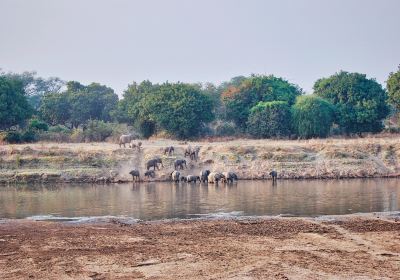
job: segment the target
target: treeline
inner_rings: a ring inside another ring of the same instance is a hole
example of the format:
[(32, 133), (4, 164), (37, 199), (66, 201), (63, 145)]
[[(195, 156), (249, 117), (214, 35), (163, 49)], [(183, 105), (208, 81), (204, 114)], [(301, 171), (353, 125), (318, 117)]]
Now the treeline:
[(217, 86), (210, 83), (202, 84), (172, 83), (154, 84), (149, 81), (129, 84), (121, 99), (110, 87), (96, 83), (85, 85), (75, 81), (65, 82), (58, 78), (45, 79), (38, 77), (35, 72), (25, 72), (21, 74), (0, 72), (0, 128), (3, 140), (12, 143), (42, 140), (73, 141), (103, 141), (108, 137), (116, 137), (121, 133), (136, 132), (145, 138), (155, 135), (159, 135), (181, 139), (190, 139), (207, 136), (249, 136), (255, 138), (307, 138), (380, 132), (384, 127), (384, 120), (389, 116), (395, 114), (400, 108), (400, 66), (398, 71), (389, 74), (385, 90), (376, 80), (367, 78), (365, 74), (342, 72), (315, 81), (312, 94), (305, 94), (301, 88), (280, 77), (259, 75), (243, 76), (236, 77)]

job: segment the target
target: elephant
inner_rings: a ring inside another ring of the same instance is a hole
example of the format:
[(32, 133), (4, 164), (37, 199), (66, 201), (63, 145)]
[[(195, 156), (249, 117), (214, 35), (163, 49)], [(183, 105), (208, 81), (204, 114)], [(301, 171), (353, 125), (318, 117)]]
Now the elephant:
[(187, 160), (182, 159), (179, 159), (175, 160), (174, 164), (174, 168), (177, 170), (179, 166), (180, 169), (184, 169), (184, 165), (186, 169), (187, 168), (186, 161)]
[(158, 171), (159, 169), (159, 168), (158, 164), (160, 163), (162, 167), (164, 167), (162, 162), (161, 158), (154, 158), (156, 159), (152, 159), (148, 161), (147, 160), (146, 166), (147, 170), (150, 170), (151, 167), (155, 168), (154, 169), (155, 171), (156, 167)]
[(208, 170), (203, 170), (200, 172), (200, 176), (201, 182), (208, 182), (208, 176), (210, 173), (210, 171)]
[(146, 177), (149, 179), (150, 178), (154, 178), (155, 176), (155, 171), (153, 170), (148, 170), (150, 171), (146, 171), (144, 175)]
[(134, 169), (128, 173), (132, 175), (133, 181), (136, 181), (136, 178), (139, 182), (140, 180), (140, 174), (138, 170), (137, 169)]
[(179, 182), (181, 177), (180, 176), (180, 172), (175, 170), (170, 174), (170, 176), (172, 181), (177, 182)]
[(222, 174), (226, 177), (222, 180), (225, 182), (229, 182), (227, 183), (231, 182), (232, 183), (235, 179), (237, 182), (238, 178), (237, 175), (233, 172), (223, 172)]
[(216, 172), (211, 172), (208, 176), (208, 183), (218, 183), (218, 181), (226, 179), (225, 178), (225, 177), (222, 173)]
[(200, 147), (198, 146), (196, 146), (192, 149), (191, 150), (189, 155), (191, 160), (193, 160), (197, 161), (199, 155)]
[(137, 144), (131, 142), (130, 144), (130, 148), (135, 149), (133, 148), (137, 148), (138, 151), (140, 151), (142, 144), (142, 142), (138, 142)]
[(187, 180), (187, 178), (183, 176), (181, 176), (180, 179), (180, 181), (184, 182), (182, 181), (186, 182)]
[(185, 157), (188, 156), (190, 157), (192, 153), (192, 148), (189, 144), (185, 149), (184, 151), (184, 155)]
[(189, 175), (186, 177), (186, 181), (189, 183), (193, 182), (196, 183), (198, 179), (200, 182), (200, 177), (198, 176), (193, 175)]
[(274, 181), (276, 181), (278, 176), (278, 175), (277, 171), (273, 170), (268, 174), (272, 177), (273, 182)]
[(125, 146), (126, 148), (125, 144), (130, 144), (130, 143), (134, 138), (132, 134), (128, 134), (124, 135), (121, 135), (119, 139), (119, 145), (121, 149), (121, 145), (123, 145), (125, 149)]
[(168, 146), (170, 147), (166, 147), (164, 150), (164, 155), (168, 154), (168, 156), (169, 156), (173, 154), (174, 154), (174, 147), (172, 146)]

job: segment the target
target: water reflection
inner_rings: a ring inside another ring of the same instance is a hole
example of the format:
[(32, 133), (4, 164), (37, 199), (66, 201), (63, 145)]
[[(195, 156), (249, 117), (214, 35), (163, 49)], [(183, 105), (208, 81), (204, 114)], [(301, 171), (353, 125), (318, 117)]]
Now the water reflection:
[(69, 217), (90, 216), (124, 215), (145, 220), (169, 218), (188, 218), (201, 214), (239, 211), (244, 215), (267, 215), (290, 214), (304, 216), (343, 214), (359, 212), (392, 211), (399, 210), (400, 194), (399, 179), (366, 179), (361, 180), (301, 181), (280, 181), (273, 184), (271, 181), (240, 181), (234, 184), (224, 185), (161, 183), (136, 183), (116, 185), (43, 185), (0, 187), (0, 218), (22, 218), (38, 215), (49, 215)]

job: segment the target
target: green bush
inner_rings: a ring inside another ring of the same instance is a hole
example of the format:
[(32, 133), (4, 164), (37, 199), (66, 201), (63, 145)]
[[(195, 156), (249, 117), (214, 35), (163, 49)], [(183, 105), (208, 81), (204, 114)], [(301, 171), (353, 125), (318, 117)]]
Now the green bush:
[(4, 141), (10, 144), (22, 143), (22, 136), (20, 132), (16, 131), (10, 131), (8, 132), (7, 132), (4, 138)]
[(93, 120), (89, 120), (85, 126), (85, 128), (83, 131), (83, 135), (86, 142), (98, 142), (105, 141), (105, 139), (112, 135), (113, 130), (113, 126), (116, 124), (111, 123), (107, 123), (103, 121)]
[(319, 97), (312, 95), (302, 96), (298, 97), (296, 102), (292, 108), (292, 118), (293, 130), (298, 136), (302, 138), (323, 137), (327, 137), (329, 133), (333, 123), (334, 119), (334, 106), (327, 101)]
[(49, 128), (47, 123), (44, 122), (37, 119), (31, 119), (29, 123), (29, 129), (33, 130), (44, 131), (48, 131)]
[(248, 119), (247, 126), (247, 130), (250, 135), (256, 138), (286, 137), (290, 135), (290, 123), (291, 121), (290, 108), (287, 102), (281, 101), (274, 101), (270, 102), (260, 102), (250, 110), (250, 115)]
[(27, 129), (29, 130), (25, 130), (22, 134), (21, 137), (22, 142), (26, 142), (29, 143), (37, 141), (37, 135), (35, 130)]

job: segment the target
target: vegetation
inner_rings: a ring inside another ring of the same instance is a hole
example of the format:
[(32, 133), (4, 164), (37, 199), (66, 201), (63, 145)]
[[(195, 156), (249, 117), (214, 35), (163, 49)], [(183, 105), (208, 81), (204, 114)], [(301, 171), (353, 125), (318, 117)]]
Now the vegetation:
[(247, 125), (249, 134), (256, 138), (286, 137), (290, 135), (290, 125), (291, 123), (290, 108), (287, 102), (281, 101), (273, 101), (271, 102), (260, 102), (250, 110), (250, 115), (248, 119)]
[(321, 98), (314, 95), (310, 95), (306, 96), (302, 96), (298, 97), (296, 102), (292, 108), (292, 123), (294, 132), (301, 138), (326, 137), (328, 136), (331, 128), (334, 121), (335, 114), (335, 110), (333, 105), (327, 101)]
[(389, 114), (389, 108), (387, 102), (387, 95), (385, 91), (379, 83), (372, 79), (367, 79), (366, 75), (357, 73), (350, 73), (342, 71), (333, 75), (328, 78), (319, 79), (314, 86), (314, 92), (319, 96), (326, 99), (336, 106), (338, 116), (336, 121), (345, 134), (368, 132), (376, 133), (383, 129), (383, 119)]
[[(342, 72), (316, 81), (313, 95), (304, 95), (302, 89), (282, 78), (262, 75), (238, 76), (217, 86), (210, 83), (201, 84), (171, 83), (154, 84), (148, 81), (130, 83), (120, 100), (112, 88), (96, 83), (85, 85), (75, 81), (65, 82), (58, 78), (53, 77), (46, 79), (37, 76), (35, 72), (25, 72), (21, 74), (0, 72), (0, 130), (3, 141), (11, 143), (30, 142), (39, 140), (77, 142), (116, 140), (118, 134), (139, 132), (144, 139), (157, 134), (179, 139), (190, 139), (202, 136), (230, 136), (247, 135), (257, 138), (279, 138), (298, 137), (303, 138), (326, 137), (332, 134), (347, 134), (376, 133), (382, 130), (384, 121), (390, 110), (400, 110), (400, 68), (396, 73), (390, 73), (387, 83), (387, 91), (373, 79), (368, 79), (365, 74)], [(398, 131), (392, 127), (390, 131)]]

